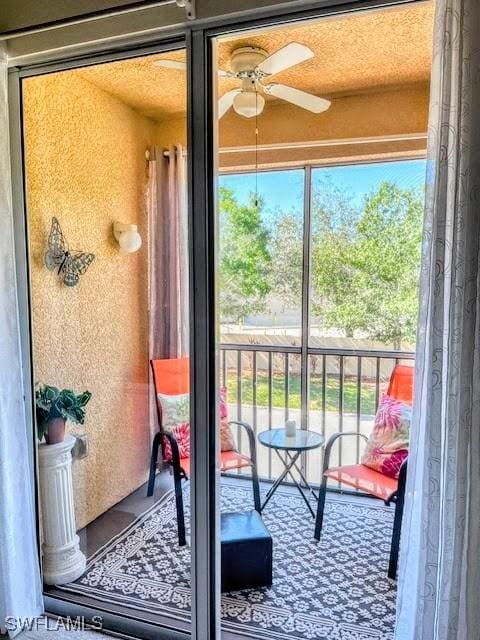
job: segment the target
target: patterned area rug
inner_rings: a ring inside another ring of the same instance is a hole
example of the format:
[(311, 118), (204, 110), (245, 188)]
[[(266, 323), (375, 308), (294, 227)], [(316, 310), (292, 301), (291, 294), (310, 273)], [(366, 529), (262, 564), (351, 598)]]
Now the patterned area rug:
[[(278, 491), (264, 512), (264, 520), (273, 537), (274, 551), (274, 574), (272, 587), (228, 593), (222, 596), (223, 628), (248, 638), (279, 640), (295, 639), (362, 640), (390, 640), (393, 636), (396, 591), (394, 582), (387, 578), (387, 569), (393, 510), (382, 506), (367, 506), (359, 502), (328, 496), (321, 543), (316, 543), (313, 538), (313, 521), (299, 494)], [(176, 619), (188, 620), (190, 615), (190, 549), (177, 546), (175, 507), (173, 494), (169, 494), (89, 559), (85, 575), (64, 589), (102, 600), (113, 601), (129, 608), (158, 613)], [(222, 511), (239, 511), (252, 509), (252, 499), (250, 487), (222, 483)]]

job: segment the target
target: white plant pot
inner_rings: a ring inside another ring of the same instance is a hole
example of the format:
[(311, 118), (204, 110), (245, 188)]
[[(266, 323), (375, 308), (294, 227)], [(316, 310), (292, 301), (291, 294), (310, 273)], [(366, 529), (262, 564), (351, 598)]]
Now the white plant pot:
[(63, 442), (52, 445), (41, 444), (38, 451), (39, 455), (39, 469), (40, 491), (43, 534), (43, 575), (44, 583), (50, 585), (59, 585), (68, 583), (78, 578), (84, 573), (86, 566), (86, 559), (79, 547), (79, 538), (76, 532), (72, 477), (72, 460), (71, 451), (75, 443), (75, 437), (67, 435)]

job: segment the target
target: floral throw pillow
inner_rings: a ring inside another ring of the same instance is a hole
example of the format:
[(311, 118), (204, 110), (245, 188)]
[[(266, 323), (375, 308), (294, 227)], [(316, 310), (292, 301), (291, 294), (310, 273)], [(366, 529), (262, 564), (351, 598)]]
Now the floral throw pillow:
[[(175, 427), (169, 432), (175, 437), (179, 450), (179, 458), (190, 458), (190, 423), (183, 423)], [(167, 462), (171, 462), (173, 457), (170, 441), (164, 435), (164, 460)]]
[(368, 440), (364, 454), (361, 460), (363, 464), (383, 474), (393, 478), (398, 478), (401, 465), (408, 454), (409, 436), (412, 408), (388, 395), (384, 395), (378, 408), (375, 419), (374, 428)]
[[(190, 421), (189, 394), (166, 395), (159, 393), (158, 397), (162, 410), (162, 424), (164, 431), (174, 436), (178, 445), (180, 458), (186, 458), (190, 457)], [(164, 448), (163, 446), (164, 459), (167, 463), (172, 461), (172, 452), (170, 443), (168, 438), (164, 438)]]
[[(162, 410), (162, 424), (164, 431), (169, 433), (174, 436), (177, 442), (179, 449), (180, 458), (185, 458), (190, 457), (190, 419), (189, 394), (167, 395), (159, 393), (158, 396)], [(236, 450), (235, 442), (230, 428), (228, 424), (227, 392), (226, 388), (220, 388), (220, 441), (222, 451)], [(164, 460), (171, 463), (172, 457), (171, 445), (166, 437), (164, 440)]]
[(189, 394), (166, 395), (159, 392), (158, 397), (162, 410), (162, 426), (165, 431), (170, 431), (180, 424), (189, 423), (190, 415)]

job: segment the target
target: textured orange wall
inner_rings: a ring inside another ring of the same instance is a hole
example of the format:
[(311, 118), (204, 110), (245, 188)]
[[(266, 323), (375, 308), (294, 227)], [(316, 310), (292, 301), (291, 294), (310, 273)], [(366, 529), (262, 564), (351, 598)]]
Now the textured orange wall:
[[(333, 98), (330, 110), (317, 115), (281, 102), (272, 106), (268, 105), (258, 119), (258, 144), (301, 143), (301, 148), (269, 151), (259, 153), (259, 163), (266, 165), (311, 162), (333, 162), (351, 159), (364, 159), (382, 157), (386, 153), (425, 151), (426, 140), (404, 143), (394, 142), (336, 146), (308, 147), (308, 141), (333, 141), (357, 138), (363, 139), (380, 136), (391, 136), (426, 133), (428, 124), (429, 89), (427, 85), (415, 85), (396, 90), (371, 92)], [(253, 145), (255, 141), (255, 122), (240, 117), (231, 110), (221, 121), (219, 139), (221, 148)], [(254, 153), (244, 153), (220, 154), (220, 168), (250, 167), (254, 162)]]
[[(147, 405), (148, 358), (147, 353), (147, 230), (144, 194), (146, 183), (145, 149), (152, 142), (153, 124), (113, 97), (72, 73), (66, 72), (26, 80), (24, 86), (27, 196), (30, 239), (35, 380), (77, 390), (90, 390), (93, 396), (88, 406), (86, 426), (90, 448), (88, 457), (74, 462), (74, 488), (78, 529), (133, 491), (146, 479), (150, 442)], [(97, 257), (75, 288), (67, 288), (42, 264), (52, 215), (57, 216), (71, 248), (92, 251)], [(112, 224), (115, 220), (138, 224), (144, 243), (138, 253), (122, 257), (112, 236)]]
[[(302, 143), (299, 149), (280, 149), (259, 152), (259, 164), (265, 166), (330, 162), (339, 162), (350, 159), (365, 160), (392, 156), (416, 155), (425, 153), (425, 140), (415, 141), (315, 147), (308, 147), (304, 142), (323, 141), (423, 133), (427, 131), (428, 119), (429, 85), (419, 84), (391, 90), (377, 91), (333, 98), (331, 108), (326, 112), (317, 115), (280, 101), (276, 104), (267, 104), (263, 113), (258, 119), (259, 144), (275, 144)], [(220, 148), (233, 148), (255, 145), (255, 123), (253, 119), (242, 118), (231, 110), (220, 120), (219, 135)], [(158, 124), (156, 135), (157, 143), (165, 146), (177, 142), (185, 143), (185, 118), (172, 118)], [(251, 168), (254, 162), (254, 152), (220, 153), (220, 168), (225, 169)]]

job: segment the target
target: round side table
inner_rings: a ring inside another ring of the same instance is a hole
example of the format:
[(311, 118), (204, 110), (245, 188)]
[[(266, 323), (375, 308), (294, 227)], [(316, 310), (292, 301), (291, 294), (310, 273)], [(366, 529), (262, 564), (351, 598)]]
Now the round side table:
[[(301, 469), (297, 464), (298, 459), (302, 453), (323, 446), (325, 439), (322, 435), (312, 431), (298, 429), (294, 436), (287, 436), (284, 428), (275, 428), (258, 433), (258, 440), (264, 446), (273, 449), (281, 461), (285, 468), (284, 470), (274, 483), (267, 493), (261, 509), (264, 509), (284, 479), (289, 476), (302, 496), (312, 516), (316, 517), (305, 491), (309, 492), (317, 499), (315, 492), (305, 477)], [(296, 479), (293, 473), (293, 468), (297, 471), (302, 484)], [(280, 453), (283, 452), (284, 456)]]

